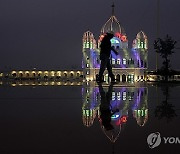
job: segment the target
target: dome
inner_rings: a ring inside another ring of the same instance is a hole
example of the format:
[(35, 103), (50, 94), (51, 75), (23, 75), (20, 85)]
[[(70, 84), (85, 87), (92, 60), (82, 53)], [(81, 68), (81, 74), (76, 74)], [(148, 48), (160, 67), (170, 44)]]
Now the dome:
[(83, 39), (89, 39), (87, 38), (94, 39), (94, 37), (93, 33), (88, 30), (89, 31), (86, 31), (83, 35)]
[(142, 31), (141, 31), (137, 34), (136, 38), (141, 39), (147, 39), (147, 38), (146, 34)]
[(115, 16), (113, 14), (113, 17), (112, 15), (104, 25), (101, 30), (101, 32), (102, 34), (107, 33), (113, 33), (113, 34), (117, 33), (117, 32), (121, 34), (122, 33), (122, 29), (119, 22)]
[(111, 16), (104, 25), (101, 30), (101, 34), (110, 33), (117, 34), (115, 33), (125, 34), (123, 27), (120, 25), (120, 23), (114, 14), (114, 9), (115, 5), (113, 3), (112, 8), (112, 14)]

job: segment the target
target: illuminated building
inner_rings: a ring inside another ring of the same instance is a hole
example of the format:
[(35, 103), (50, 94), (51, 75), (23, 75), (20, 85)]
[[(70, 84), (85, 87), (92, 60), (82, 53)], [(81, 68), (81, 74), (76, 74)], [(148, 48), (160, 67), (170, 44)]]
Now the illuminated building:
[(65, 80), (69, 79), (68, 80), (78, 79), (82, 79), (82, 77), (83, 75), (81, 70), (54, 70), (50, 71), (46, 70), (16, 70), (17, 71), (12, 71), (8, 73), (9, 78), (12, 79), (37, 79), (41, 80), (45, 79), (49, 80), (48, 79), (60, 80), (59, 79)]
[[(119, 111), (112, 115), (111, 118), (111, 123), (115, 129), (108, 131), (103, 127), (101, 117), (100, 119), (101, 110), (100, 112), (101, 98), (100, 92), (98, 86), (91, 85), (89, 84), (87, 85), (88, 82), (82, 86), (82, 99), (83, 103), (82, 108), (82, 118), (84, 126), (88, 127), (92, 126), (96, 118), (100, 121), (100, 126), (103, 132), (107, 137), (110, 141), (114, 143), (118, 138), (120, 134), (121, 130), (122, 132), (125, 126), (129, 116), (130, 116), (128, 111), (131, 109), (132, 110), (132, 114), (136, 121), (139, 126), (144, 126), (146, 123), (148, 119), (148, 88), (146, 87), (136, 87), (130, 86), (122, 87), (118, 86), (116, 87), (114, 86), (112, 90), (112, 96), (110, 102), (110, 104), (111, 110), (115, 111), (117, 108)], [(107, 92), (108, 90), (108, 86), (103, 86), (104, 91)]]
[[(83, 34), (83, 45), (82, 49), (83, 57), (82, 63), (83, 73), (87, 81), (91, 81), (96, 79), (98, 72), (99, 74), (100, 62), (100, 45), (101, 41), (106, 33), (113, 33), (114, 37), (111, 39), (111, 43), (114, 48), (118, 51), (119, 55), (116, 56), (112, 51), (111, 63), (113, 68), (113, 72), (117, 81), (128, 82), (141, 81), (145, 81), (146, 79), (145, 72), (148, 66), (148, 60), (147, 62), (148, 52), (148, 40), (146, 34), (142, 31), (139, 32), (133, 42), (131, 47), (129, 47), (128, 40), (128, 38), (123, 27), (122, 27), (120, 23), (114, 14), (114, 5), (112, 5), (112, 14), (111, 16), (103, 26), (100, 33), (99, 39), (96, 41), (92, 32), (88, 31)], [(109, 81), (109, 77), (107, 71), (105, 71), (104, 79), (105, 81)]]

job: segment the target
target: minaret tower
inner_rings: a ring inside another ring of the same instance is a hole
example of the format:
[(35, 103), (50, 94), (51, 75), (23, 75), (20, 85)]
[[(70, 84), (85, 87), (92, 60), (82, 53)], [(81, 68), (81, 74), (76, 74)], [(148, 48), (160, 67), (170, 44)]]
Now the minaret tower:
[(82, 43), (83, 41), (83, 46), (82, 51), (83, 55), (82, 62), (83, 73), (86, 80), (88, 81), (92, 81), (94, 78), (94, 72), (93, 68), (95, 67), (95, 61), (94, 61), (96, 46), (97, 46), (96, 43), (96, 39), (95, 41), (94, 36), (92, 32), (88, 31), (84, 33)]

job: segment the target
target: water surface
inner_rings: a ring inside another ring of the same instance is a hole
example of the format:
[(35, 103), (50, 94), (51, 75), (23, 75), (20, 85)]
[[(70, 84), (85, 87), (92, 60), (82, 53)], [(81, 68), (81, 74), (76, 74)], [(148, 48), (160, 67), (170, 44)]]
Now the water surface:
[[(180, 150), (180, 144), (166, 144), (162, 143), (157, 147), (153, 149), (149, 148), (147, 141), (148, 135), (155, 132), (159, 132), (162, 137), (180, 137), (180, 120), (179, 116), (180, 112), (180, 94), (180, 88), (178, 85), (174, 86), (170, 85), (163, 85), (159, 86), (155, 85), (121, 86), (116, 85), (112, 87), (110, 104), (113, 111), (117, 109), (120, 110), (110, 119), (115, 128), (112, 134), (107, 131), (102, 124), (100, 107), (102, 102), (102, 97), (100, 93), (98, 85), (94, 86), (84, 84), (86, 85), (72, 86), (14, 86), (0, 86), (0, 153), (4, 154), (9, 153), (21, 153), (32, 154), (36, 153), (51, 154), (110, 154), (115, 153), (119, 154), (142, 153), (158, 153), (168, 153), (179, 154)], [(108, 85), (102, 87), (106, 94), (108, 91)], [(170, 107), (172, 106), (166, 104), (171, 104), (175, 107)]]

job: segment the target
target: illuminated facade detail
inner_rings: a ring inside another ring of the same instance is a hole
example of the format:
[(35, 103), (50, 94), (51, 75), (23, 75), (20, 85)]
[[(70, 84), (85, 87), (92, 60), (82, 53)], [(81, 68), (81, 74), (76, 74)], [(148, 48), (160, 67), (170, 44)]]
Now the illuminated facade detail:
[[(83, 44), (82, 51), (83, 55), (82, 64), (83, 72), (84, 76), (87, 81), (95, 80), (98, 73), (99, 73), (100, 63), (100, 45), (103, 38), (107, 32), (112, 34), (113, 32), (114, 36), (111, 40), (111, 43), (114, 48), (118, 51), (119, 55), (115, 55), (112, 51), (111, 64), (112, 62), (113, 71), (115, 78), (119, 80), (119, 81), (123, 81), (123, 73), (126, 77), (129, 75), (133, 74), (134, 76), (133, 78), (129, 78), (129, 80), (125, 80), (131, 82), (142, 81), (146, 81), (145, 72), (147, 70), (148, 64), (147, 58), (148, 56), (148, 42), (146, 34), (142, 31), (139, 32), (136, 37), (132, 44), (132, 47), (129, 47), (128, 42), (128, 38), (126, 34), (124, 29), (114, 14), (114, 6), (113, 4), (112, 14), (111, 16), (104, 25), (103, 25), (96, 46), (96, 41), (92, 32), (88, 31), (83, 34)], [(142, 76), (142, 78), (138, 79), (138, 76)], [(109, 80), (109, 77), (106, 77), (107, 80)], [(88, 45), (87, 44), (92, 44), (92, 46)], [(88, 74), (85, 72), (89, 71), (89, 73)], [(105, 71), (105, 74), (107, 74), (107, 71)]]
[(25, 71), (11, 71), (9, 74), (9, 78), (12, 79), (40, 79), (44, 80), (43, 79), (47, 80), (49, 79), (58, 80), (62, 79), (62, 80), (64, 79), (73, 80), (71, 79), (76, 80), (80, 80), (81, 82), (83, 76), (83, 72), (81, 70), (77, 71), (71, 71), (73, 70), (69, 71), (37, 71), (27, 70)]
[[(100, 117), (101, 112), (100, 109), (101, 101), (101, 97), (99, 89), (100, 88), (96, 86), (89, 84), (83, 85), (82, 90), (82, 99), (83, 103), (82, 108), (82, 119), (84, 126), (91, 127), (95, 121), (95, 119), (99, 119), (100, 125), (103, 132), (107, 137), (110, 141), (114, 143), (118, 138), (122, 129), (126, 123), (128, 119), (129, 113), (127, 112), (131, 109), (133, 114), (134, 120), (136, 120), (138, 125), (140, 126), (144, 126), (148, 120), (148, 89), (145, 87), (139, 87), (141, 88), (129, 86), (123, 87), (113, 87), (112, 93), (112, 97), (110, 101), (111, 110), (115, 111), (117, 108), (119, 111), (112, 115), (111, 118), (111, 124), (112, 124), (114, 128), (111, 132), (111, 130), (107, 131), (102, 124), (102, 121)], [(108, 91), (108, 86), (103, 86), (104, 91)]]
[[(44, 81), (40, 80), (42, 81), (32, 80), (28, 81), (30, 80), (18, 80), (16, 81), (8, 81), (10, 82), (4, 84), (8, 85), (13, 86), (13, 87), (18, 86), (81, 86), (82, 84), (82, 82), (78, 82), (74, 81), (73, 82), (69, 81)], [(1, 82), (3, 85), (4, 83), (5, 82)]]
[(145, 89), (141, 88), (142, 89), (138, 91), (137, 94), (136, 99), (137, 97), (137, 99), (134, 105), (132, 111), (133, 109), (133, 116), (136, 120), (138, 125), (140, 126), (144, 126), (146, 123), (148, 119), (148, 101), (147, 99), (149, 98), (143, 96), (147, 96), (148, 91), (147, 91), (146, 87)]
[(99, 102), (96, 100), (99, 100), (98, 96), (99, 90), (98, 92), (98, 88), (95, 88), (97, 90), (94, 90), (94, 88), (88, 88), (82, 88), (83, 103), (82, 110), (82, 116), (83, 124), (88, 127), (92, 126), (94, 121), (94, 120), (98, 114), (98, 110)]
[(142, 31), (138, 33), (135, 40), (133, 42), (133, 48), (136, 49), (143, 49), (147, 50), (148, 48), (148, 42), (146, 34)]

